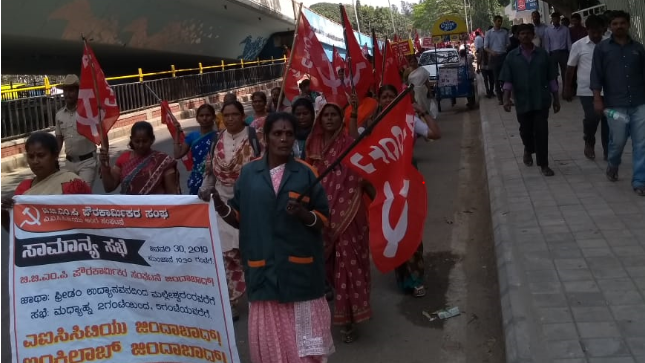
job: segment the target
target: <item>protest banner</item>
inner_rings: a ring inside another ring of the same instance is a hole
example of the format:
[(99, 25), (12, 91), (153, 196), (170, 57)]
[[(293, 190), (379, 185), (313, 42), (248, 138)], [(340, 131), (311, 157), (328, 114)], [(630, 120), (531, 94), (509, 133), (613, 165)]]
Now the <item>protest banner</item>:
[(16, 196), (12, 215), (9, 274), (12, 362), (86, 362), (90, 361), (137, 362), (239, 362), (215, 213), (212, 203), (205, 203), (192, 196), (61, 195), (57, 196)]

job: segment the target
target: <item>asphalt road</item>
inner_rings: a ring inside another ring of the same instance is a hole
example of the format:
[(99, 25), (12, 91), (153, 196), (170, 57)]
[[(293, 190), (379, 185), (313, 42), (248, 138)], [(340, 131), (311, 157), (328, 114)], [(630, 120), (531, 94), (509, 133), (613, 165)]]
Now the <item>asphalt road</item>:
[[(439, 119), (443, 137), (440, 141), (417, 143), (415, 152), (420, 170), (426, 178), (429, 210), (426, 220), (424, 243), (428, 294), (423, 298), (415, 298), (402, 294), (397, 288), (393, 274), (382, 274), (374, 268), (372, 272), (372, 297), (373, 319), (358, 326), (359, 339), (351, 344), (341, 343), (338, 328), (334, 328), (336, 351), (329, 362), (358, 363), (368, 362), (375, 363), (407, 362), (412, 363), (504, 363), (504, 348), (501, 324), (501, 317), (485, 170), (478, 110), (466, 111), (462, 99), (457, 106), (451, 109), (449, 101), (442, 103), (444, 110)], [(237, 342), (242, 362), (249, 362), (247, 339), (247, 310), (242, 303), (241, 320), (235, 323)], [(7, 304), (7, 242), (2, 244), (2, 321), (9, 316)], [(430, 322), (422, 312), (431, 312), (449, 306), (458, 306), (463, 314), (447, 320)], [(29, 170), (2, 176), (2, 196), (8, 195), (22, 178), (29, 174)], [(165, 129), (157, 129), (154, 148), (168, 153), (172, 153), (172, 141)], [(115, 155), (126, 150), (127, 138), (112, 142), (111, 150)], [(8, 327), (3, 323), (2, 338), (2, 357), (7, 358)], [(180, 166), (182, 187), (185, 191), (188, 173)], [(101, 183), (98, 179), (93, 188), (95, 193), (104, 193)], [(196, 126), (196, 121), (185, 123), (185, 129), (192, 131)], [(3, 233), (2, 242), (8, 237)]]

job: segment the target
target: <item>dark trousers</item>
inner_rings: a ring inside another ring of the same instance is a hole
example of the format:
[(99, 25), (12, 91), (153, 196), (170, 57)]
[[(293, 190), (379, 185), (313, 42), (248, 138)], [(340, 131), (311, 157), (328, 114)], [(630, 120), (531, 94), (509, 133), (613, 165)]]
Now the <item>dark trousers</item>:
[(520, 125), (519, 129), (521, 138), (525, 147), (525, 151), (532, 154), (536, 153), (536, 164), (541, 167), (545, 167), (548, 166), (548, 123), (549, 107), (541, 110), (531, 111), (525, 113), (517, 114), (517, 118)]
[(553, 62), (561, 77), (562, 81), (562, 85), (561, 89), (565, 89), (565, 78), (567, 66), (567, 62), (569, 57), (569, 50), (557, 50), (551, 52), (550, 55), (551, 62)]
[(594, 146), (596, 141), (595, 135), (599, 124), (601, 125), (601, 141), (604, 155), (607, 155), (608, 149), (609, 127), (605, 116), (600, 116), (595, 112), (593, 102), (593, 96), (579, 96), (584, 113), (583, 125), (584, 141)]
[(491, 70), (487, 69), (482, 69), (481, 71), (484, 82), (485, 87), (487, 96), (493, 97), (491, 96), (493, 95), (495, 89), (494, 84), (493, 73)]
[(493, 73), (493, 82), (495, 91), (497, 95), (497, 98), (501, 101), (503, 96), (502, 85), (499, 77), (507, 54), (500, 54), (502, 55), (490, 56), (489, 61), (489, 66)]

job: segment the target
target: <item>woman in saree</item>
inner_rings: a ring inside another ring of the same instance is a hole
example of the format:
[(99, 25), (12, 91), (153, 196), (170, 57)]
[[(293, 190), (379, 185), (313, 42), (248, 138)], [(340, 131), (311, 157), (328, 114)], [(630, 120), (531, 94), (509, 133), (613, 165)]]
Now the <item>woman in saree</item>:
[[(226, 128), (217, 140), (207, 158), (207, 166), (204, 181), (200, 189), (200, 198), (205, 199), (210, 198), (204, 191), (216, 190), (221, 197), (228, 199), (233, 198), (233, 189), (243, 166), (256, 157), (260, 156), (261, 148), (255, 129), (244, 124), (244, 108), (241, 103), (235, 101), (223, 104), (222, 111)], [(237, 307), (239, 298), (244, 294), (246, 288), (239, 247), (239, 232), (218, 217), (219, 233), (226, 274), (233, 320), (239, 320), (239, 313)]]
[(267, 97), (265, 93), (261, 91), (257, 91), (252, 94), (251, 99), (252, 103), (253, 115), (249, 115), (245, 120), (246, 125), (250, 126), (261, 132), (264, 124), (265, 119), (268, 114), (267, 107)]
[(184, 142), (180, 142), (179, 136), (182, 130), (181, 125), (177, 124), (174, 126), (178, 129), (174, 142), (174, 156), (177, 160), (183, 158), (190, 150), (192, 157), (193, 167), (190, 173), (187, 183), (190, 195), (197, 195), (199, 189), (202, 185), (206, 162), (206, 158), (211, 148), (213, 141), (217, 139), (217, 132), (214, 128), (215, 120), (215, 111), (214, 107), (208, 104), (203, 104), (197, 109), (196, 118), (199, 125), (200, 129), (186, 135)]
[(169, 194), (181, 194), (176, 160), (165, 153), (150, 149), (155, 140), (152, 124), (145, 121), (139, 121), (132, 126), (129, 147), (132, 151), (125, 151), (118, 157), (114, 166), (110, 166), (108, 150), (101, 148), (99, 158), (101, 162), (101, 177), (105, 191), (109, 193), (121, 186), (121, 194), (136, 195)]
[[(336, 296), (333, 323), (342, 326), (341, 333), (345, 343), (352, 343), (357, 337), (355, 324), (368, 320), (372, 313), (370, 303), (370, 268), (367, 213), (362, 198), (362, 193), (367, 184), (353, 171), (341, 163), (336, 171), (331, 173), (322, 179), (321, 183), (326, 192), (330, 210), (330, 224), (323, 229), (324, 246), (327, 278), (334, 288)], [(354, 140), (347, 133), (344, 126), (341, 107), (334, 103), (326, 103), (317, 117), (312, 131), (306, 143), (306, 158), (309, 163), (322, 172), (327, 169)]]
[[(411, 293), (416, 297), (421, 297), (425, 296), (426, 292), (424, 284), (424, 275), (425, 269), (423, 257), (423, 243), (420, 243), (419, 247), (407, 262), (395, 269), (395, 275), (397, 283), (402, 290), (407, 293)], [(429, 113), (422, 107), (415, 103), (413, 105), (416, 114), (414, 121), (414, 131), (416, 136), (426, 140), (433, 139), (441, 139), (441, 132), (439, 126)], [(392, 85), (383, 85), (378, 92), (378, 98), (379, 106), (373, 117), (366, 122), (365, 127), (359, 127), (357, 124), (356, 115), (353, 113), (350, 122), (350, 135), (356, 137), (361, 133), (373, 122), (374, 118), (394, 100), (398, 94), (397, 88)], [(357, 100), (353, 96), (351, 104), (356, 106)], [(416, 162), (413, 157), (412, 163), (416, 168)]]
[[(324, 271), (323, 244), (321, 231), (329, 216), (327, 198), (322, 187), (315, 182), (317, 175), (310, 165), (292, 156), (292, 150), (295, 139), (296, 121), (293, 115), (286, 113), (273, 113), (267, 117), (265, 128), (267, 149), (263, 157), (252, 161), (243, 167), (234, 188), (234, 195), (228, 201), (220, 196), (215, 188), (203, 192), (204, 199), (212, 199), (216, 211), (227, 224), (239, 229), (240, 235), (239, 242), (248, 290), (249, 309), (248, 334), (251, 363), (326, 363), (334, 348), (329, 321), (331, 317), (329, 306), (324, 297)], [(299, 203), (294, 198), (307, 190), (311, 191)]]
[(429, 78), (430, 74), (425, 68), (419, 65), (417, 57), (413, 55), (408, 57), (409, 70), (409, 74), (407, 77), (407, 83), (414, 85), (413, 95), (415, 103), (421, 107), (426, 113), (432, 113), (432, 103), (431, 92), (432, 86), (430, 83)]
[[(31, 134), (25, 143), (25, 147), (27, 162), (29, 167), (33, 173), (35, 177), (23, 180), (15, 189), (14, 195), (52, 195), (75, 194), (91, 194), (92, 192), (88, 184), (75, 174), (67, 171), (61, 171), (58, 160), (60, 151), (57, 140), (52, 134), (45, 132), (36, 132)], [(2, 201), (2, 227), (9, 231), (9, 209), (13, 207), (13, 199), (10, 198)]]

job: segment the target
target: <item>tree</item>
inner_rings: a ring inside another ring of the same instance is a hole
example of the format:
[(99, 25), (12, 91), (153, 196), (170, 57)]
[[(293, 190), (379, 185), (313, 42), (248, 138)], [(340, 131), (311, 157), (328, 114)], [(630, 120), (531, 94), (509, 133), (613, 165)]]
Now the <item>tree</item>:
[(463, 0), (425, 0), (418, 4), (413, 5), (413, 23), (415, 28), (418, 29), (430, 31), (435, 21), (445, 14), (460, 14), (463, 18), (464, 10)]
[[(392, 38), (393, 34), (392, 16), (394, 17), (395, 29), (399, 36), (408, 35), (408, 28), (410, 28), (412, 23), (411, 19), (398, 12), (390, 14), (390, 8), (384, 7), (376, 7), (361, 5), (357, 0), (357, 6), (359, 9), (359, 18), (362, 32), (366, 34), (371, 33), (371, 29), (374, 29), (377, 35), (381, 39), (385, 37)], [(339, 5), (331, 3), (318, 3), (312, 5), (309, 9), (337, 23), (341, 23)], [(347, 14), (353, 29), (357, 29), (356, 19), (353, 6), (346, 6)]]

